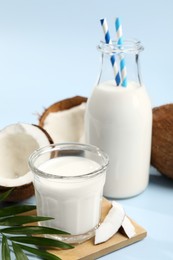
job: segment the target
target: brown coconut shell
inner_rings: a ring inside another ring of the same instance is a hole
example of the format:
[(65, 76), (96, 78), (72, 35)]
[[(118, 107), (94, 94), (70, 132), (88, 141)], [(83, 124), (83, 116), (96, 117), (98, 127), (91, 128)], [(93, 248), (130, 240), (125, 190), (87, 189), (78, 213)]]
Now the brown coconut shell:
[(167, 104), (159, 107), (154, 108), (153, 111), (153, 119), (152, 140), (151, 161), (151, 163), (152, 167), (153, 166), (161, 173), (172, 179), (173, 179), (173, 104)]
[[(4, 201), (7, 202), (18, 202), (29, 198), (33, 196), (34, 194), (34, 188), (33, 183), (30, 183), (28, 184), (16, 187), (14, 187), (14, 188), (10, 194)], [(6, 187), (0, 186), (0, 194), (9, 190), (13, 188), (11, 187)]]
[(53, 104), (46, 109), (45, 110), (41, 116), (40, 115), (39, 122), (39, 126), (44, 127), (44, 122), (47, 116), (52, 112), (56, 112), (66, 110), (79, 105), (82, 103), (87, 101), (87, 98), (82, 96), (73, 96), (75, 97), (68, 98), (57, 102)]
[[(30, 183), (14, 187), (5, 187), (0, 185), (0, 194), (9, 190), (13, 188), (12, 192), (10, 194), (4, 201), (5, 202), (18, 202), (29, 198), (33, 196), (35, 192), (34, 190), (34, 186), (32, 182)], [(46, 130), (41, 127), (37, 125), (33, 124), (33, 126), (38, 127), (41, 131), (45, 132), (44, 133), (47, 137), (50, 144), (53, 144), (53, 141), (49, 134), (48, 134)]]

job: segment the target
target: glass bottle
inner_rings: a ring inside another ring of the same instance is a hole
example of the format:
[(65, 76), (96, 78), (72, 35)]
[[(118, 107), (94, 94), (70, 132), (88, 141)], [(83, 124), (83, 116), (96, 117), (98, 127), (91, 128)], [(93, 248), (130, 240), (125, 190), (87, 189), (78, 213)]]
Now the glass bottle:
[[(104, 189), (104, 196), (111, 198), (126, 198), (134, 196), (144, 191), (148, 184), (150, 163), (151, 145), (152, 121), (152, 111), (150, 101), (146, 89), (141, 80), (139, 61), (139, 54), (143, 51), (143, 47), (139, 41), (128, 40), (130, 41), (124, 41), (123, 48), (115, 42), (108, 44), (101, 42), (97, 49), (101, 52), (101, 67), (97, 83), (91, 95), (88, 100), (86, 109), (85, 124), (86, 142), (97, 146), (103, 150), (109, 155), (110, 163), (107, 173), (106, 181)], [(117, 86), (114, 77), (113, 69), (110, 62), (112, 55), (114, 55), (118, 66), (122, 57), (124, 57), (126, 63), (127, 77), (127, 86)]]

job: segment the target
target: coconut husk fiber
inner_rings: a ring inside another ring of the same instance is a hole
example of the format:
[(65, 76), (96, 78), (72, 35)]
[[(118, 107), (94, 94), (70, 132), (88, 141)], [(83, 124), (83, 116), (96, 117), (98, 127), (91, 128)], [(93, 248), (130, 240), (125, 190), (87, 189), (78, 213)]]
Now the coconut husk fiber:
[(172, 179), (173, 179), (173, 104), (171, 103), (172, 104), (168, 104), (157, 107), (153, 109), (153, 121), (152, 140), (151, 161), (151, 165), (153, 166), (161, 173)]

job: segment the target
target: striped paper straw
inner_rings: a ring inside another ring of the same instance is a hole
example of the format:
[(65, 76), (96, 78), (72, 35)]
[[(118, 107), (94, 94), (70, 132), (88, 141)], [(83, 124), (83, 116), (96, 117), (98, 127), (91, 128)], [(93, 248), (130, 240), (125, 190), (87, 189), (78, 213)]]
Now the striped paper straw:
[[(125, 87), (127, 86), (127, 75), (126, 66), (124, 54), (120, 54), (120, 63), (121, 79), (122, 81), (121, 84), (124, 88)], [(122, 48), (123, 44), (123, 41), (122, 26), (119, 18), (116, 18), (115, 25), (117, 37), (118, 41), (117, 40), (118, 45)]]
[[(116, 61), (115, 55), (112, 54), (110, 58), (111, 63), (113, 68), (115, 80), (117, 86), (119, 86), (121, 81), (119, 72), (118, 67)], [(105, 18), (100, 20), (103, 30), (105, 36), (105, 40), (106, 44), (112, 44), (112, 40), (111, 40), (109, 31), (107, 22)]]

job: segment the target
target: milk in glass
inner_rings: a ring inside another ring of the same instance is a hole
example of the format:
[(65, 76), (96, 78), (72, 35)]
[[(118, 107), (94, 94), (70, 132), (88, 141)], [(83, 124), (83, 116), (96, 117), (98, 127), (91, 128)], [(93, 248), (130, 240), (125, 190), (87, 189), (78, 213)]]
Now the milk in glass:
[(89, 145), (74, 143), (66, 143), (53, 145), (35, 151), (31, 156), (29, 161), (30, 167), (34, 174), (34, 183), (36, 198), (37, 210), (37, 214), (43, 216), (48, 216), (55, 219), (42, 222), (40, 222), (40, 225), (56, 228), (70, 233), (70, 235), (60, 235), (54, 236), (54, 238), (71, 243), (79, 243), (88, 239), (94, 235), (95, 230), (99, 224), (101, 215), (101, 206), (103, 191), (103, 187), (105, 183), (106, 170), (108, 162), (108, 156), (96, 147)]

